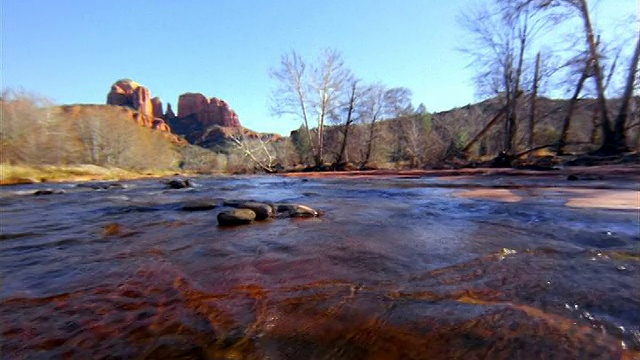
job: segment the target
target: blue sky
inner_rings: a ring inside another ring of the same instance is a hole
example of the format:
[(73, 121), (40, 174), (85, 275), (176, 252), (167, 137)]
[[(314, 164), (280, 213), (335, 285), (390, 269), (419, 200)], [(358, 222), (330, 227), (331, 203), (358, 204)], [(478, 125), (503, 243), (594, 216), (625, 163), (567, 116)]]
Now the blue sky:
[[(269, 77), (269, 68), (277, 67), (281, 54), (294, 49), (307, 58), (315, 57), (323, 48), (332, 47), (342, 52), (347, 65), (359, 77), (368, 82), (380, 81), (390, 86), (405, 86), (412, 90), (414, 104), (424, 103), (429, 111), (441, 111), (475, 102), (472, 74), (464, 55), (457, 51), (465, 34), (456, 21), (456, 16), (469, 5), (469, 0), (398, 0), (324, 0), (318, 1), (286, 0), (224, 0), (169, 0), (147, 1), (116, 0), (104, 1), (69, 0), (0, 0), (2, 11), (2, 87), (26, 90), (48, 98), (59, 104), (82, 103), (103, 103), (112, 84), (120, 78), (132, 78), (150, 89), (152, 96), (158, 96), (175, 107), (179, 95), (186, 92), (196, 92), (225, 99), (239, 115), (244, 126), (260, 131), (272, 131), (286, 134), (299, 126), (299, 122), (272, 116), (269, 111), (269, 97), (275, 84)], [(600, 26), (608, 26), (607, 19), (637, 12), (637, 0), (600, 0)]]

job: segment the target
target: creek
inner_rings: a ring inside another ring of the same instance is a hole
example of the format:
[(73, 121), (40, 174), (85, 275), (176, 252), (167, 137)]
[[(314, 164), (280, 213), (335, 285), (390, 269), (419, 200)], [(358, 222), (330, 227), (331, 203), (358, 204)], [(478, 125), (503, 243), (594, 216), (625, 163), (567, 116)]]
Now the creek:
[[(193, 189), (170, 190), (159, 179), (121, 182), (125, 188), (95, 189), (85, 185), (69, 183), (45, 185), (65, 193), (35, 196), (41, 184), (5, 187), (0, 194), (0, 353), (2, 358), (358, 359), (525, 358), (634, 358), (640, 355), (640, 241), (638, 208), (607, 204), (607, 199), (638, 196), (637, 183), (620, 180), (573, 183), (555, 177), (538, 179), (497, 176), (446, 178), (292, 178), (276, 176), (197, 177)], [(207, 211), (183, 211), (183, 204), (202, 199), (222, 202), (223, 198), (306, 204), (325, 213), (319, 218), (279, 218), (238, 227), (217, 227), (216, 215), (223, 207)]]

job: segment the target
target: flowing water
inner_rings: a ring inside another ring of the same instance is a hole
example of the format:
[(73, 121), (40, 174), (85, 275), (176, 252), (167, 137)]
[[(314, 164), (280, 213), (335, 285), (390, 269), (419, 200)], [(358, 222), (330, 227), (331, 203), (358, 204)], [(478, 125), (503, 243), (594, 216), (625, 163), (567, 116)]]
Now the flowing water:
[[(623, 200), (639, 196), (636, 182), (584, 182), (578, 186), (563, 180), (495, 177), (449, 178), (308, 179), (267, 176), (197, 178), (192, 189), (170, 190), (159, 180), (124, 181), (125, 189), (96, 190), (75, 184), (50, 185), (65, 193), (34, 197), (33, 193), (43, 185), (23, 185), (3, 188), (0, 197), (1, 221), (0, 248), (0, 358), (44, 358), (326, 359), (555, 358), (637, 358), (640, 350), (640, 239), (638, 206), (581, 206), (605, 193)], [(233, 228), (217, 227), (216, 215), (220, 210), (184, 212), (181, 205), (196, 200), (253, 199), (260, 201), (302, 203), (325, 212), (323, 217), (304, 219), (276, 219)], [(483, 190), (498, 196), (475, 196)]]

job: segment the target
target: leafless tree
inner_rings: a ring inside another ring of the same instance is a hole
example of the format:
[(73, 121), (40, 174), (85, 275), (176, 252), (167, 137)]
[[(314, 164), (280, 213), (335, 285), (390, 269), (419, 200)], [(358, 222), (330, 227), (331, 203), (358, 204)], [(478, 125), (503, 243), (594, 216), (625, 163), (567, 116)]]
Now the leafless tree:
[(310, 71), (308, 71), (306, 63), (298, 53), (293, 51), (289, 54), (282, 55), (279, 67), (271, 70), (270, 76), (278, 82), (278, 86), (273, 92), (271, 109), (274, 114), (281, 116), (287, 114), (292, 115), (299, 119), (302, 119), (306, 135), (308, 142), (308, 150), (310, 150), (314, 157), (317, 152), (315, 142), (313, 141), (310, 126), (310, 114), (308, 109), (310, 100), (310, 86), (309, 81)]
[[(330, 114), (335, 113), (340, 104), (340, 98), (351, 77), (351, 73), (345, 66), (340, 53), (333, 49), (325, 49), (316, 62), (308, 69), (304, 60), (294, 52), (289, 55), (283, 55), (279, 68), (272, 70), (271, 76), (279, 82), (272, 99), (272, 109), (276, 115), (291, 114), (303, 120), (309, 142), (312, 146), (316, 165), (322, 165), (324, 156), (324, 128)], [(311, 119), (315, 119), (317, 127), (316, 138), (314, 142), (312, 139), (312, 132), (309, 126)]]
[[(395, 118), (408, 115), (412, 113), (411, 96), (411, 92), (409, 89), (400, 87), (396, 88), (389, 88), (379, 82), (365, 87), (362, 94), (362, 100), (358, 109), (358, 121), (368, 129), (365, 130), (366, 136), (364, 139), (363, 147), (362, 166), (366, 166), (370, 162), (375, 151), (375, 146), (379, 139), (378, 127), (380, 120)], [(399, 127), (394, 132), (398, 138), (401, 134), (401, 130)]]
[[(558, 9), (564, 9), (564, 16), (577, 16), (583, 24), (584, 43), (586, 48), (588, 67), (595, 88), (600, 116), (600, 123), (602, 134), (602, 144), (598, 152), (605, 153), (619, 153), (628, 149), (625, 142), (625, 126), (629, 105), (637, 75), (638, 53), (638, 45), (631, 59), (624, 92), (622, 96), (622, 104), (614, 123), (610, 120), (607, 104), (606, 88), (615, 70), (618, 56), (615, 56), (609, 72), (609, 77), (605, 73), (605, 66), (603, 62), (603, 47), (599, 40), (593, 25), (592, 16), (587, 0), (513, 0), (514, 7), (518, 8), (533, 7), (546, 13), (554, 12)], [(638, 44), (640, 43), (640, 34), (636, 31)]]
[(556, 17), (545, 17), (541, 15), (541, 10), (533, 4), (515, 2), (504, 0), (492, 0), (464, 13), (460, 20), (462, 24), (469, 32), (471, 39), (462, 47), (463, 51), (471, 56), (473, 60), (472, 65), (477, 70), (476, 82), (480, 95), (500, 95), (504, 102), (504, 136), (503, 151), (511, 153), (515, 145), (518, 121), (516, 115), (520, 96), (523, 91), (523, 76), (529, 70), (526, 66), (528, 57), (532, 57), (536, 50), (535, 42), (538, 36), (547, 29), (549, 25), (557, 22)]
[(347, 146), (349, 131), (352, 125), (355, 121), (355, 116), (356, 108), (360, 99), (361, 95), (358, 91), (358, 80), (352, 80), (348, 92), (346, 104), (336, 113), (332, 115), (333, 121), (337, 123), (341, 123), (342, 131), (342, 137), (343, 137), (338, 154), (336, 157), (334, 167), (338, 167), (347, 162), (343, 160)]
[(630, 105), (632, 101), (633, 91), (635, 86), (638, 82), (638, 66), (640, 54), (640, 33), (639, 31), (635, 50), (629, 67), (625, 89), (622, 98), (621, 105), (615, 120), (614, 129), (614, 141), (616, 149), (625, 150), (627, 149), (625, 138), (626, 125), (630, 110)]
[(273, 151), (270, 147), (270, 139), (265, 139), (259, 136), (254, 139), (249, 139), (240, 131), (231, 136), (231, 139), (236, 145), (243, 157), (251, 160), (253, 164), (263, 171), (268, 173), (272, 173), (276, 171), (277, 159)]
[(318, 140), (319, 146), (316, 161), (317, 165), (321, 165), (324, 161), (323, 157), (324, 145), (324, 128), (328, 115), (335, 112), (340, 105), (340, 98), (345, 87), (350, 81), (351, 77), (351, 73), (345, 66), (340, 53), (333, 49), (327, 49), (322, 53), (317, 65), (314, 68), (312, 86), (317, 96), (313, 102), (316, 114), (318, 127)]
[(533, 147), (534, 139), (535, 125), (536, 115), (537, 99), (539, 86), (540, 68), (541, 56), (540, 51), (536, 58), (536, 63), (535, 67), (530, 106), (530, 112), (528, 138), (528, 148), (530, 152), (528, 156), (531, 156)]

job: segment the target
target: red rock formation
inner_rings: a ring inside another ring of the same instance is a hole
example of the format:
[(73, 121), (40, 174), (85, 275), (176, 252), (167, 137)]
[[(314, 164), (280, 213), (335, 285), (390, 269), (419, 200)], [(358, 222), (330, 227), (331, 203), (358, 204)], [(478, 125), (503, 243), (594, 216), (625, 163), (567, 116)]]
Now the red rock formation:
[(151, 100), (153, 116), (155, 118), (163, 119), (164, 117), (162, 100), (158, 97), (155, 97), (151, 99)]
[(164, 116), (164, 119), (167, 120), (172, 120), (176, 118), (176, 116), (172, 109), (171, 105), (169, 102), (167, 105), (167, 110)]
[(178, 112), (177, 116), (180, 118), (183, 118), (189, 115), (198, 113), (208, 105), (208, 99), (203, 95), (199, 93), (186, 93), (179, 96), (178, 105)]
[(170, 127), (165, 122), (165, 121), (159, 118), (155, 118), (152, 124), (152, 128), (155, 130), (161, 131), (162, 132), (166, 132), (170, 133), (171, 131)]
[(149, 90), (132, 80), (126, 79), (117, 82), (112, 86), (107, 98), (107, 104), (112, 105), (127, 106), (138, 111), (142, 114), (150, 117), (154, 117), (153, 107), (150, 96)]
[(178, 118), (184, 118), (193, 115), (205, 128), (213, 125), (217, 125), (225, 127), (241, 127), (240, 122), (237, 115), (225, 101), (215, 98), (208, 99), (203, 95), (199, 93), (187, 93), (179, 96), (178, 109)]

